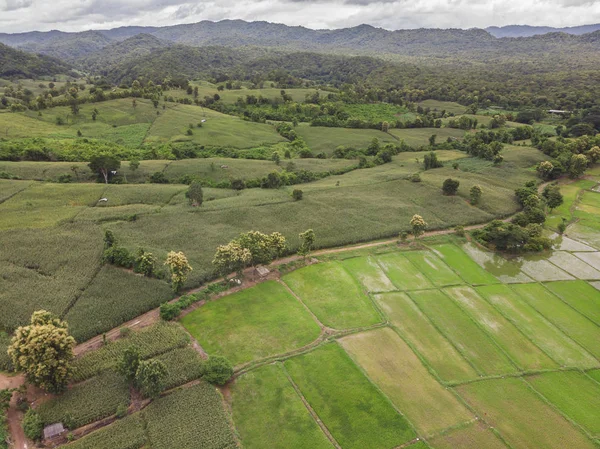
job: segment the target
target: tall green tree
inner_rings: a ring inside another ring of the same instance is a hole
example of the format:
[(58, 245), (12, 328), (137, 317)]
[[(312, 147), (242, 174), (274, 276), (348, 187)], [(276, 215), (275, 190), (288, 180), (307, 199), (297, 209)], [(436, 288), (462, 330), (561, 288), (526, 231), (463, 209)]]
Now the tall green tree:
[(16, 370), (24, 371), (27, 381), (45, 390), (55, 393), (64, 390), (72, 372), (71, 365), (75, 340), (69, 333), (67, 323), (45, 310), (33, 312), (29, 325), (18, 327), (8, 349), (8, 353)]
[(161, 360), (153, 359), (140, 362), (136, 372), (135, 381), (136, 386), (145, 398), (153, 398), (158, 397), (165, 387), (165, 383), (168, 372), (166, 365)]
[(117, 158), (113, 156), (105, 154), (101, 154), (99, 155), (95, 155), (91, 157), (88, 166), (90, 170), (103, 178), (105, 183), (107, 184), (115, 171), (119, 169), (121, 165), (121, 161)]
[(190, 185), (186, 193), (186, 196), (192, 206), (201, 206), (203, 202), (203, 191), (201, 183), (194, 180)]

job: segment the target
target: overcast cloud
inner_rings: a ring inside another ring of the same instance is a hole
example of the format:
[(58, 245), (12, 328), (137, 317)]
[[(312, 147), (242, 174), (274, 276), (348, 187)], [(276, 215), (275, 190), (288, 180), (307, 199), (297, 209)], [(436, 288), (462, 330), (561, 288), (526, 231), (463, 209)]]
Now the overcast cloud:
[(68, 31), (79, 31), (87, 29), (102, 29), (129, 25), (160, 26), (209, 20), (215, 21), (225, 19), (262, 20), (290, 25), (301, 25), (311, 28), (338, 28), (355, 26), (364, 23), (388, 29), (431, 27), (436, 28), (466, 28), (522, 24), (561, 27), (600, 23), (600, 0), (248, 0), (233, 2), (229, 0), (192, 1), (180, 0), (0, 0), (0, 32), (45, 31), (53, 29)]

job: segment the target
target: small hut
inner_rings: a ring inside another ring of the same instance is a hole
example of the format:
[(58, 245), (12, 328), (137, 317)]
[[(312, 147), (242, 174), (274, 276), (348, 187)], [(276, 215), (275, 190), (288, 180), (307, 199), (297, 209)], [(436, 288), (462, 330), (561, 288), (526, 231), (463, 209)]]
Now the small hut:
[(62, 423), (55, 423), (45, 427), (43, 430), (43, 434), (44, 440), (51, 440), (61, 435), (61, 434), (65, 432), (65, 429)]
[(257, 266), (254, 271), (255, 275), (261, 278), (265, 278), (270, 272), (271, 271), (267, 268), (263, 266)]

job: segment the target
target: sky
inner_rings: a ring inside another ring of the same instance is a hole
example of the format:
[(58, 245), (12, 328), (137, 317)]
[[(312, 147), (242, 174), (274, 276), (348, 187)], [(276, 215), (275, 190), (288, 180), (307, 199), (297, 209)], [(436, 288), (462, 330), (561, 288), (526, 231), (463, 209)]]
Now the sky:
[(80, 31), (88, 29), (104, 29), (130, 25), (159, 26), (197, 22), (203, 20), (243, 19), (249, 21), (261, 20), (292, 25), (300, 25), (315, 29), (328, 29), (350, 27), (365, 23), (386, 29), (429, 28), (468, 28), (522, 24), (561, 27), (600, 23), (600, 0), (236, 0), (187, 1), (183, 0), (0, 0), (0, 32), (46, 31), (56, 29), (67, 31)]

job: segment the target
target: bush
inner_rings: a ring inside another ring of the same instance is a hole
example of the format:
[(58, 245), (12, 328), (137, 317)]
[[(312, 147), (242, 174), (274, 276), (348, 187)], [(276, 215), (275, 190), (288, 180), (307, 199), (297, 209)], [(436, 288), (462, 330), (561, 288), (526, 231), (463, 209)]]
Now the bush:
[(152, 174), (149, 179), (151, 183), (163, 184), (167, 184), (170, 182), (169, 181), (163, 172), (158, 171)]
[(292, 196), (295, 201), (301, 200), (303, 196), (303, 191), (299, 189), (294, 189), (292, 193)]
[(126, 404), (120, 404), (117, 408), (115, 414), (116, 418), (120, 419), (126, 416), (128, 408)]
[(455, 234), (460, 237), (464, 237), (466, 233), (465, 232), (464, 226), (459, 225), (454, 228)]
[(561, 221), (557, 226), (557, 229), (559, 234), (561, 235), (565, 233), (567, 226), (566, 221), (563, 217)]
[(103, 251), (103, 263), (107, 263), (109, 264), (126, 268), (131, 268), (134, 264), (134, 259), (126, 248), (121, 247), (117, 246), (112, 246)]
[(418, 183), (416, 182), (421, 182), (422, 180), (419, 173), (415, 173), (410, 176), (410, 181), (413, 182)]
[(455, 195), (457, 192), (460, 183), (458, 180), (454, 180), (450, 178), (449, 178), (444, 181), (442, 188), (444, 195)]
[(233, 368), (230, 362), (225, 357), (219, 356), (211, 356), (205, 363), (203, 369), (203, 378), (208, 382), (219, 385), (223, 385), (229, 381), (233, 374)]
[(166, 321), (170, 321), (176, 319), (179, 315), (182, 309), (178, 303), (171, 303), (167, 302), (160, 305), (160, 318)]
[(22, 423), (24, 433), (26, 437), (32, 440), (37, 440), (41, 439), (43, 428), (43, 423), (39, 414), (32, 409), (29, 409), (25, 414)]

